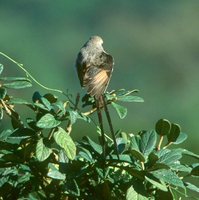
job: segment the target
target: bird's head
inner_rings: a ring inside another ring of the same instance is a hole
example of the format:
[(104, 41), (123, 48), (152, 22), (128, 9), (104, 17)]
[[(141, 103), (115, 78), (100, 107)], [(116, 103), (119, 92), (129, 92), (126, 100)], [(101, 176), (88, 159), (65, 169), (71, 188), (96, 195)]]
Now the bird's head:
[(103, 42), (102, 38), (99, 36), (91, 36), (88, 42), (92, 44), (93, 44), (97, 45), (102, 46)]

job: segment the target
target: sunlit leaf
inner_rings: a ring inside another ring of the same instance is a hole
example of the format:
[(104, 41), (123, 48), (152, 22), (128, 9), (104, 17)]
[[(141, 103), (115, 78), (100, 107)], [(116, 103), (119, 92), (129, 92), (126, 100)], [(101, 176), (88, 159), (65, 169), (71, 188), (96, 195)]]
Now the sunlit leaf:
[(112, 106), (114, 107), (118, 114), (121, 119), (125, 118), (127, 114), (127, 108), (124, 107), (120, 105), (113, 102), (111, 102)]
[(37, 142), (36, 147), (36, 157), (39, 161), (43, 161), (47, 159), (50, 155), (52, 152), (52, 150), (44, 145), (43, 140), (42, 138)]
[(183, 188), (184, 189), (185, 187), (181, 179), (173, 172), (171, 170), (161, 169), (162, 170), (158, 170), (151, 172), (155, 177), (161, 181), (162, 181), (171, 185)]
[(140, 135), (135, 135), (131, 136), (130, 140), (131, 144), (131, 148), (133, 149), (137, 149), (135, 150), (140, 151), (140, 147), (141, 139)]
[(182, 132), (181, 131), (175, 142), (172, 143), (175, 144), (180, 144), (186, 140), (188, 136), (187, 135), (186, 133)]
[(57, 144), (64, 149), (66, 154), (69, 159), (73, 160), (75, 158), (76, 154), (76, 146), (69, 134), (63, 129), (60, 127), (58, 127), (58, 130), (54, 132), (53, 136)]
[(128, 102), (144, 102), (143, 98), (139, 97), (140, 96), (136, 96), (128, 95), (129, 96), (124, 95), (122, 96), (117, 96), (117, 101)]
[(7, 139), (12, 133), (13, 132), (9, 129), (5, 130), (3, 130), (0, 134), (0, 141), (3, 141)]
[(10, 104), (15, 104), (24, 105), (22, 104), (27, 105), (31, 105), (31, 103), (24, 99), (18, 98), (11, 98), (9, 101)]
[(175, 162), (182, 158), (182, 156), (181, 152), (180, 152), (176, 150), (173, 150), (169, 151), (160, 157), (158, 161), (156, 162), (160, 163), (164, 163), (168, 165), (173, 163), (174, 162)]
[(48, 167), (49, 165), (49, 173), (48, 171), (47, 176), (53, 179), (61, 180), (65, 180), (66, 176), (66, 175), (60, 172), (54, 165), (55, 164), (49, 163)]
[(27, 81), (23, 80), (25, 81), (22, 80), (20, 81), (15, 81), (7, 83), (3, 83), (3, 86), (7, 88), (17, 89), (21, 89), (29, 87), (33, 87), (32, 86), (31, 82)]
[(148, 200), (148, 198), (138, 193), (134, 190), (133, 186), (131, 186), (127, 191), (126, 196), (126, 200)]
[(144, 132), (141, 136), (140, 145), (140, 149), (142, 153), (146, 156), (147, 156), (154, 150), (156, 143), (157, 138), (156, 133), (156, 132), (152, 130), (150, 131)]
[(149, 182), (154, 186), (159, 189), (163, 191), (168, 191), (167, 186), (162, 182), (163, 183), (157, 182), (157, 181), (150, 178), (146, 176), (145, 175), (145, 179)]
[(78, 117), (78, 115), (77, 111), (71, 110), (69, 111), (70, 119), (70, 120), (73, 125), (76, 121)]
[(42, 128), (53, 128), (58, 126), (61, 122), (56, 120), (53, 115), (52, 115), (48, 113), (46, 114), (42, 117), (40, 119), (36, 124), (37, 127)]
[(199, 193), (199, 187), (196, 186), (188, 182), (185, 182), (185, 184), (186, 188), (187, 188), (195, 192)]
[(102, 154), (102, 149), (101, 145), (100, 145), (96, 143), (88, 137), (84, 137), (84, 141), (85, 139), (90, 145), (93, 149), (93, 150), (99, 154)]
[(192, 152), (188, 150), (180, 148), (176, 149), (177, 151), (182, 153), (184, 155), (190, 156), (194, 158), (199, 159), (199, 155)]

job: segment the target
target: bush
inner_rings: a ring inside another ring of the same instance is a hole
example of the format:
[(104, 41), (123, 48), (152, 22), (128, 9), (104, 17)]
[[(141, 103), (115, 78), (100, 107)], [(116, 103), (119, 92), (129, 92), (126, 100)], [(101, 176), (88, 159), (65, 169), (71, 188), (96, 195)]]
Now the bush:
[[(86, 95), (83, 99), (84, 106), (91, 107), (91, 111), (83, 113), (78, 107), (79, 96), (75, 101), (67, 94), (62, 93), (65, 99), (64, 101), (58, 99), (54, 94), (50, 93), (42, 95), (38, 92), (33, 93), (32, 103), (17, 97), (13, 97), (10, 89), (20, 89), (31, 87), (32, 83), (27, 77), (0, 77), (0, 118), (3, 120), (4, 115), (8, 115), (13, 128), (3, 130), (0, 134), (0, 199), (29, 199), (33, 200), (40, 199), (100, 199), (125, 199), (130, 200), (161, 199), (178, 199), (185, 197), (194, 199), (191, 195), (199, 192), (199, 188), (192, 183), (187, 181), (191, 178), (198, 178), (199, 174), (199, 163), (186, 164), (186, 162), (182, 162), (182, 157), (186, 156), (195, 158), (198, 162), (199, 155), (193, 153), (177, 146), (187, 139), (187, 134), (181, 131), (180, 126), (165, 119), (160, 119), (156, 124), (154, 130), (141, 131), (137, 134), (130, 134), (120, 130), (116, 132), (117, 138), (117, 147), (119, 155), (119, 159), (117, 157), (112, 139), (106, 136), (106, 155), (104, 158), (101, 142), (97, 143), (85, 135), (81, 141), (74, 142), (71, 136), (72, 129), (75, 125), (77, 120), (83, 120), (89, 124), (91, 114), (96, 111), (93, 99)], [(122, 89), (105, 94), (108, 106), (112, 106), (117, 112), (120, 118), (124, 118), (127, 113), (127, 109), (117, 103), (122, 102), (144, 102), (141, 97), (135, 96), (136, 90), (128, 91)], [(18, 105), (24, 106), (23, 110), (30, 109), (35, 113), (33, 117), (22, 120), (20, 116), (21, 112), (15, 111)], [(36, 81), (21, 65), (2, 53), (0, 54), (14, 62), (27, 73), (32, 80)], [(100, 139), (101, 133), (100, 128), (96, 127), (96, 131)], [(3, 65), (0, 65), (0, 72), (2, 75)], [(52, 90), (56, 93), (60, 90)]]

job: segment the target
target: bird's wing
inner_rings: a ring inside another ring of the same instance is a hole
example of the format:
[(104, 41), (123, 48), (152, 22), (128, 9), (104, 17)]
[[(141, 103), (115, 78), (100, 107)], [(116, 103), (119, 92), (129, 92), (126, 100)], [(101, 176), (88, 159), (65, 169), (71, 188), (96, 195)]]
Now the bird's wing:
[(94, 63), (91, 63), (91, 65), (86, 67), (87, 70), (86, 71), (83, 78), (83, 84), (87, 89), (88, 95), (89, 93), (92, 97), (93, 96), (98, 99), (105, 91), (107, 87), (110, 80), (113, 68), (113, 59), (110, 55), (103, 52), (102, 53), (98, 58), (96, 58)]

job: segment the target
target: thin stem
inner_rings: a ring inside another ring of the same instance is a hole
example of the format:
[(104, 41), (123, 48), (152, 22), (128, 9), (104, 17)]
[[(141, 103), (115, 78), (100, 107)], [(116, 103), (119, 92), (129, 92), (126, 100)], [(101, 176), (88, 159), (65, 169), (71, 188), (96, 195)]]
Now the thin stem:
[(8, 115), (11, 116), (12, 114), (10, 110), (8, 108), (3, 100), (2, 99), (0, 100), (3, 107)]
[(92, 110), (82, 113), (82, 114), (86, 116), (90, 115), (96, 111), (97, 109), (98, 108), (93, 108)]
[(105, 110), (106, 115), (109, 125), (113, 140), (115, 149), (118, 159), (119, 159), (119, 155), (117, 147), (116, 139), (113, 127), (111, 120), (110, 114), (109, 113), (108, 108), (106, 104), (105, 98), (103, 95), (102, 98)]
[(170, 142), (164, 146), (163, 149), (165, 149), (169, 147), (169, 146), (173, 144), (173, 142)]
[(144, 162), (141, 162), (142, 169), (145, 170)]
[(161, 147), (164, 137), (165, 136), (161, 135), (160, 138), (157, 148), (158, 152), (161, 148)]
[(9, 60), (14, 63), (20, 68), (21, 68), (21, 70), (25, 72), (27, 77), (29, 77), (37, 84), (43, 88), (47, 90), (49, 90), (61, 93), (63, 94), (63, 91), (60, 90), (47, 87), (40, 83), (23, 67), (23, 64), (19, 63), (11, 58), (5, 54), (1, 52), (0, 53), (1, 55), (5, 57)]

